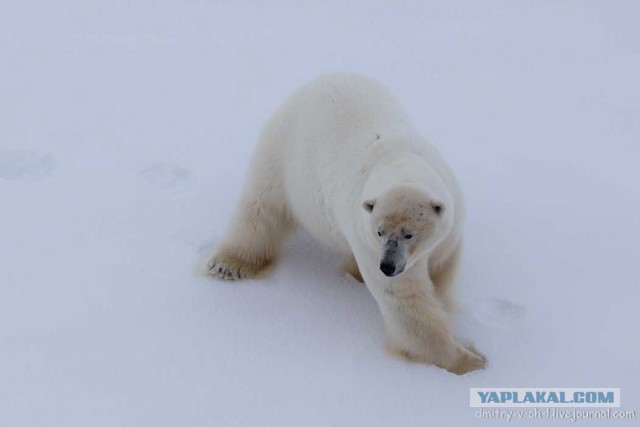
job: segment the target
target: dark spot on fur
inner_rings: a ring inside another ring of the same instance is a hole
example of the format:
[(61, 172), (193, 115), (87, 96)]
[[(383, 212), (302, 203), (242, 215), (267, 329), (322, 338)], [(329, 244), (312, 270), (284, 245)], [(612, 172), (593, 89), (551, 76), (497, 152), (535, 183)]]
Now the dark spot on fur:
[(375, 203), (375, 200), (367, 200), (362, 203), (362, 206), (365, 210), (366, 211), (370, 213), (373, 211)]
[(376, 135), (376, 140), (379, 140), (380, 139), (380, 135), (378, 133), (374, 134)]

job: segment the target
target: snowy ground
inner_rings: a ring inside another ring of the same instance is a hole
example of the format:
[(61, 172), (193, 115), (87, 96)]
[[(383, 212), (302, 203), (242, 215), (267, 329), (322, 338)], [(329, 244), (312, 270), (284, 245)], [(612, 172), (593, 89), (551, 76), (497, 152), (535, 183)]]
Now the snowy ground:
[[(365, 426), (461, 426), (506, 424), (502, 421), (476, 419), (469, 405), (469, 387), (621, 387), (623, 409), (640, 411), (638, 321), (640, 290), (640, 51), (639, 3), (633, 2), (419, 2), (230, 2), (133, 0), (106, 2), (4, 2), (0, 16), (0, 426)], [(340, 276), (340, 259), (301, 234), (291, 241), (277, 270), (266, 280), (232, 285), (194, 276), (190, 268), (221, 237), (236, 199), (256, 135), (265, 119), (290, 91), (314, 76), (334, 70), (358, 71), (383, 81), (401, 99), (419, 127), (444, 154), (460, 178), (468, 205), (465, 258), (459, 282), (466, 308), (457, 321), (458, 334), (473, 341), (490, 359), (488, 370), (459, 378), (433, 367), (406, 364), (384, 354), (382, 323), (373, 300), (363, 286)], [(601, 421), (582, 425), (630, 425), (634, 422)]]

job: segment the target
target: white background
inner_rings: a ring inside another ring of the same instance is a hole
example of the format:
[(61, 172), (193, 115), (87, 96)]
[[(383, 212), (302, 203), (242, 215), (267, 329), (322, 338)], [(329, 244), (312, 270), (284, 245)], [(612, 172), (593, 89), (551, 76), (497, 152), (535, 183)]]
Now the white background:
[[(640, 4), (632, 1), (307, 2), (137, 1), (3, 2), (0, 17), (0, 426), (329, 426), (466, 426), (496, 422), (476, 420), (469, 404), (469, 387), (621, 387), (622, 409), (640, 411), (638, 344), (640, 256)], [(382, 81), (399, 97), (419, 128), (441, 151), (459, 176), (468, 206), (464, 256), (459, 285), (465, 308), (456, 321), (457, 335), (474, 342), (490, 361), (487, 370), (459, 378), (434, 367), (407, 364), (384, 354), (381, 318), (366, 288), (340, 275), (340, 259), (302, 233), (289, 243), (278, 269), (266, 280), (231, 284), (194, 276), (191, 268), (224, 234), (259, 129), (270, 113), (297, 87), (321, 73), (344, 70), (363, 73)]]

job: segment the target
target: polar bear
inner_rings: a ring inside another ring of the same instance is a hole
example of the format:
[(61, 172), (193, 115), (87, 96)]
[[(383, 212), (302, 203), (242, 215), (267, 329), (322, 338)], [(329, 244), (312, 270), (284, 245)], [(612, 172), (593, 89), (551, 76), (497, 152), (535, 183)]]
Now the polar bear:
[(485, 367), (486, 359), (471, 346), (465, 346), (453, 337), (450, 321), (454, 304), (451, 287), (459, 255), (462, 232), (462, 200), (455, 177), (438, 152), (414, 129), (398, 101), (380, 84), (362, 76), (340, 73), (321, 77), (300, 88), (269, 120), (262, 131), (237, 208), (225, 240), (207, 264), (208, 272), (217, 278), (231, 280), (254, 278), (275, 261), (283, 242), (299, 224), (319, 241), (345, 255), (345, 271), (364, 282), (378, 304), (385, 325), (387, 349), (411, 361), (433, 364), (458, 375)]

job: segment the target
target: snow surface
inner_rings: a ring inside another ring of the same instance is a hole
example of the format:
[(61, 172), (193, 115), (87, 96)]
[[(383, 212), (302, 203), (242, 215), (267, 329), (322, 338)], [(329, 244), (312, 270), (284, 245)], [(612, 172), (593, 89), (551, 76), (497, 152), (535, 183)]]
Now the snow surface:
[[(621, 387), (623, 409), (640, 411), (638, 333), (640, 290), (640, 50), (639, 3), (630, 1), (334, 2), (110, 1), (3, 2), (0, 18), (0, 426), (461, 426), (507, 424), (503, 421), (476, 419), (469, 405), (469, 387)], [(340, 259), (302, 233), (288, 244), (282, 261), (269, 279), (232, 284), (194, 276), (191, 266), (215, 245), (229, 220), (256, 136), (265, 119), (292, 90), (319, 74), (338, 70), (361, 72), (385, 82), (402, 101), (420, 129), (441, 150), (459, 176), (468, 203), (465, 256), (459, 283), (465, 306), (456, 323), (458, 335), (475, 343), (491, 362), (486, 370), (459, 378), (434, 367), (408, 364), (385, 355), (381, 320), (373, 300), (364, 287), (340, 275)], [(636, 421), (579, 422), (583, 425), (633, 425)]]

